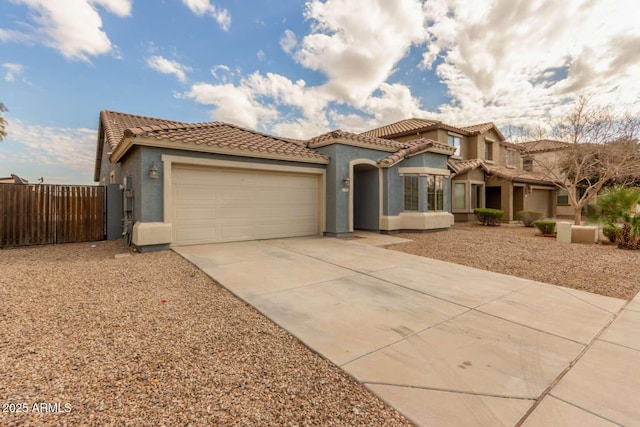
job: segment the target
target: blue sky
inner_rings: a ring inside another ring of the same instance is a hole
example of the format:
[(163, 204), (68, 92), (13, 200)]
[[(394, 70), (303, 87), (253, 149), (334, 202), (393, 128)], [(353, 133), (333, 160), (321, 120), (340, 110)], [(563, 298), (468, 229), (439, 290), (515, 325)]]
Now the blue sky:
[(590, 94), (597, 103), (615, 103), (619, 108), (636, 112), (640, 97), (640, 14), (633, 0), (592, 1), (588, 0), (534, 0), (523, 2), (508, 0), (307, 0), (163, 0), (11, 0), (0, 2), (0, 101), (7, 105), (8, 137), (0, 143), (0, 177), (15, 173), (34, 182), (41, 176), (49, 183), (91, 183), (99, 112), (104, 109), (190, 122), (220, 120), (278, 135), (305, 138), (338, 128), (357, 132), (412, 116), (436, 118), (459, 126), (490, 121), (502, 126), (507, 124), (549, 127), (554, 119), (565, 113), (577, 95)]

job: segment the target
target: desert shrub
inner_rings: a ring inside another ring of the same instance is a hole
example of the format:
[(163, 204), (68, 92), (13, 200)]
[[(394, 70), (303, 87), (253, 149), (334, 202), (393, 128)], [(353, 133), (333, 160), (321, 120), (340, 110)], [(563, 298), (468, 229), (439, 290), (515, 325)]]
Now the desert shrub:
[(604, 235), (608, 238), (610, 242), (615, 242), (616, 240), (616, 235), (620, 228), (612, 224), (607, 224), (603, 226), (602, 231)]
[(535, 221), (544, 219), (544, 215), (542, 212), (532, 211), (518, 211), (515, 215), (515, 219), (522, 222), (524, 226), (529, 227), (533, 227), (534, 220)]
[[(597, 207), (589, 218), (593, 220), (605, 224), (603, 228), (603, 232), (611, 241), (615, 241), (620, 249), (640, 249), (640, 215), (634, 214), (634, 210), (640, 202), (640, 188), (636, 187), (630, 187), (618, 186), (607, 189), (597, 196)], [(607, 233), (612, 233), (615, 232), (613, 240)]]
[(556, 221), (548, 220), (538, 220), (533, 223), (538, 230), (543, 234), (546, 235), (550, 235), (555, 233)]
[(474, 213), (482, 225), (494, 226), (499, 224), (502, 219), (504, 215), (504, 211), (496, 209), (484, 208), (474, 208)]
[(616, 240), (618, 248), (622, 249), (635, 250), (640, 250), (640, 236), (633, 232), (633, 228), (631, 224), (627, 223), (624, 223), (621, 229), (618, 230), (616, 234)]

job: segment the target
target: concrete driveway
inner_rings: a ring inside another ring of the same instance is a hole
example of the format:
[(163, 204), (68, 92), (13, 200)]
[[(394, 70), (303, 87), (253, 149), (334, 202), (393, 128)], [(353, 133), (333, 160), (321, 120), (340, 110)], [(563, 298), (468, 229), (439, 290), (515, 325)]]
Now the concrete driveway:
[(348, 240), (314, 237), (179, 247), (174, 250), (320, 354), (335, 363), (416, 424), (428, 426), (589, 426), (640, 425), (640, 299), (625, 301), (388, 250), (373, 245), (393, 242), (394, 237), (368, 234), (363, 239)]

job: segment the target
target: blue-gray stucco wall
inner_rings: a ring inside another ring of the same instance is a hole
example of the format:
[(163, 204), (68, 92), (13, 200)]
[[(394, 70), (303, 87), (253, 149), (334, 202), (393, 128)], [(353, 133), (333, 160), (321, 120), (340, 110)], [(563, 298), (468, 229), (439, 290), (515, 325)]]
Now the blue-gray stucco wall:
[(315, 149), (329, 156), (331, 160), (327, 167), (326, 178), (327, 182), (326, 191), (326, 234), (341, 236), (349, 233), (349, 193), (342, 190), (344, 186), (344, 179), (350, 176), (349, 173), (350, 162), (357, 159), (366, 159), (377, 162), (391, 153), (369, 149), (338, 144), (333, 144)]
[[(108, 146), (104, 147), (101, 165), (101, 179), (108, 184), (110, 171), (115, 170), (115, 182), (121, 184), (126, 176), (131, 177), (134, 200), (133, 220), (147, 222), (160, 222), (164, 220), (163, 187), (163, 165), (161, 159), (162, 155), (182, 156), (190, 158), (215, 159), (239, 162), (322, 168), (326, 168), (326, 233), (332, 235), (348, 235), (349, 210), (349, 193), (342, 191), (344, 178), (349, 177), (349, 165), (352, 160), (367, 159), (377, 162), (391, 154), (387, 152), (338, 144), (333, 144), (315, 149), (329, 156), (332, 161), (327, 165), (232, 156), (134, 145), (121, 160), (118, 164), (111, 164), (108, 159)], [(424, 153), (406, 159), (390, 168), (382, 169), (383, 181), (383, 191), (382, 210), (384, 216), (394, 216), (403, 211), (404, 182), (398, 171), (398, 167), (428, 167), (442, 169), (447, 169), (447, 156), (434, 153)], [(450, 179), (445, 179), (444, 206), (445, 210), (450, 211)], [(158, 179), (150, 179), (148, 171), (154, 161), (159, 171)], [(420, 181), (420, 194), (426, 194), (426, 178), (422, 177)], [(421, 199), (420, 210), (426, 212), (426, 202)]]
[[(447, 170), (447, 156), (442, 154), (432, 153), (427, 152), (419, 155), (408, 158), (390, 168), (386, 169), (383, 179), (384, 190), (383, 199), (383, 215), (388, 216), (395, 216), (400, 214), (404, 209), (404, 179), (399, 173), (399, 167), (426, 167)], [(444, 210), (450, 211), (450, 178), (444, 179)], [(419, 184), (419, 190), (421, 195), (426, 194), (427, 188), (427, 177), (420, 177)], [(419, 202), (419, 211), (426, 212), (427, 208), (426, 197), (420, 197)]]
[[(344, 236), (349, 233), (349, 193), (342, 191), (344, 178), (349, 177), (349, 165), (351, 161), (358, 159), (367, 159), (377, 162), (391, 154), (381, 151), (338, 144), (334, 144), (315, 149), (331, 157), (331, 161), (327, 168), (326, 215), (326, 233), (330, 235)], [(447, 155), (428, 152), (405, 159), (389, 169), (382, 169), (383, 177), (383, 196), (382, 207), (383, 215), (388, 216), (399, 215), (404, 209), (404, 180), (399, 174), (398, 167), (426, 167), (447, 170)], [(446, 178), (444, 184), (444, 209), (450, 212), (450, 179)], [(420, 177), (420, 194), (426, 194), (426, 177)], [(426, 197), (420, 197), (420, 211), (427, 211)]]
[[(305, 163), (222, 155), (190, 151), (141, 146), (133, 145), (117, 165), (107, 163), (108, 169), (102, 166), (101, 175), (106, 174), (108, 183), (109, 171), (115, 169), (118, 173), (116, 179), (118, 183), (122, 183), (124, 178), (128, 176), (132, 177), (132, 182), (134, 193), (134, 212), (133, 217), (135, 221), (150, 222), (162, 222), (164, 218), (164, 206), (163, 199), (164, 191), (163, 180), (164, 166), (161, 159), (162, 155), (180, 156), (190, 158), (213, 159), (232, 161), (242, 163), (264, 164), (294, 166), (317, 168), (323, 169), (325, 165)], [(149, 178), (149, 170), (154, 162), (158, 171), (158, 179)]]

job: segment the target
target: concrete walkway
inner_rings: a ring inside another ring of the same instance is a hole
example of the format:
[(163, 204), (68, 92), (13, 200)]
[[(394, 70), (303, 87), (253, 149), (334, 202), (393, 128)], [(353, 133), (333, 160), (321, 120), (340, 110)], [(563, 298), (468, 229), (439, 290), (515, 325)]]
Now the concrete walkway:
[(180, 247), (174, 250), (323, 356), (335, 363), (419, 426), (591, 426), (640, 425), (640, 296), (630, 303), (616, 299), (378, 248), (396, 238), (365, 234), (353, 240), (314, 237)]

